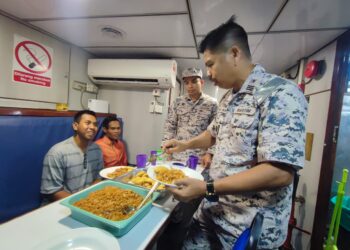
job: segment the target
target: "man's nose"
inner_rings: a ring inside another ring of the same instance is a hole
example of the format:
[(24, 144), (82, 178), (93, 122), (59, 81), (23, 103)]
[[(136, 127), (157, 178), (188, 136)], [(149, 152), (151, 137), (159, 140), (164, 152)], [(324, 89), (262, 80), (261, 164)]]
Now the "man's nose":
[(212, 80), (212, 78), (211, 73), (209, 69), (207, 69), (207, 75), (210, 80)]

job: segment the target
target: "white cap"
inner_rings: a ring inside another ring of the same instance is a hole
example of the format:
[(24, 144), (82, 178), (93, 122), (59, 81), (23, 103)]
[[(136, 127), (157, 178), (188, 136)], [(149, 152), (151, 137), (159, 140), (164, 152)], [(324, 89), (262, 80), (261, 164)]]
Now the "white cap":
[(201, 70), (196, 68), (187, 68), (189, 69), (185, 69), (182, 73), (182, 78), (189, 77), (197, 76), (198, 77), (202, 78), (203, 76), (203, 74)]

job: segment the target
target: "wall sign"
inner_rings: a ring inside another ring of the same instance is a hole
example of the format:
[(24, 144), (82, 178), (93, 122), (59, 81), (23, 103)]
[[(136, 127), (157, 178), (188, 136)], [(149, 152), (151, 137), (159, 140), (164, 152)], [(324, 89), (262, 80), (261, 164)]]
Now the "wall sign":
[(14, 82), (37, 85), (45, 87), (50, 87), (52, 80), (52, 71), (53, 53), (53, 49), (40, 43), (36, 42), (15, 34), (14, 39), (13, 64), (13, 80)]

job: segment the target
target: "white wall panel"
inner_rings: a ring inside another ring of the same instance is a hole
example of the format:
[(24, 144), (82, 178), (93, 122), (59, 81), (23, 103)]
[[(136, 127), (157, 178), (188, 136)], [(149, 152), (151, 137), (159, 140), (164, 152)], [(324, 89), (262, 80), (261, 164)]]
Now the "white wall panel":
[(69, 87), (69, 110), (79, 110), (87, 108), (88, 99), (96, 99), (96, 94), (86, 93), (81, 94), (81, 91), (72, 88), (75, 81), (87, 83), (91, 83), (88, 77), (87, 72), (87, 62), (89, 58), (93, 58), (92, 55), (72, 45), (71, 52), (70, 68)]
[[(56, 103), (67, 103), (68, 99), (68, 74), (69, 70), (68, 66), (69, 58), (69, 45), (65, 44), (45, 35), (15, 22), (5, 17), (0, 16), (0, 54), (1, 58), (0, 65), (2, 72), (0, 75), (0, 97), (36, 101)], [(53, 48), (52, 79), (51, 87), (44, 87), (31, 84), (17, 83), (12, 82), (12, 67), (14, 40), (14, 33), (44, 45)]]
[[(332, 80), (334, 68), (335, 59), (336, 47), (336, 42), (333, 43), (323, 50), (317, 53), (313, 56), (307, 59), (309, 60), (307, 61), (318, 60), (316, 61), (323, 60), (325, 61), (325, 71), (323, 76), (319, 79), (313, 79), (310, 83), (306, 85), (305, 92), (306, 95), (312, 94), (318, 92), (331, 89)], [(306, 77), (305, 81), (309, 80)]]
[[(304, 169), (300, 171), (300, 178), (297, 191), (297, 196), (302, 196), (306, 199), (304, 204), (296, 203), (295, 212), (295, 216), (298, 222), (298, 226), (310, 232), (312, 231), (317, 197), (321, 164), (324, 146), (324, 141), (327, 122), (329, 101), (330, 101), (330, 91), (325, 92), (310, 96), (307, 122), (306, 127), (306, 132), (312, 133), (314, 134), (311, 161), (305, 161)], [(303, 234), (297, 234), (297, 235), (293, 242), (296, 249), (308, 249), (310, 242), (310, 236)]]
[(106, 87), (99, 90), (98, 99), (107, 100), (110, 104), (110, 112), (115, 113), (123, 118), (124, 124), (123, 139), (125, 140), (129, 158), (129, 162), (135, 163), (136, 154), (143, 153), (149, 154), (151, 150), (160, 148), (162, 136), (164, 122), (166, 118), (168, 106), (168, 90), (162, 91), (159, 101), (165, 104), (163, 108), (163, 114), (153, 114), (149, 113), (149, 107), (150, 103), (153, 99), (152, 90), (128, 89), (115, 89)]

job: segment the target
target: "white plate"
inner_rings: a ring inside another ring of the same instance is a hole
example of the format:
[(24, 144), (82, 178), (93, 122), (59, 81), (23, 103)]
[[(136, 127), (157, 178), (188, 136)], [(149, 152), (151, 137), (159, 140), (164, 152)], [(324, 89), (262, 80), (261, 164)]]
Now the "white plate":
[(77, 228), (63, 234), (50, 238), (35, 246), (32, 250), (76, 250), (80, 249), (87, 250), (121, 250), (117, 239), (113, 235), (108, 232), (98, 228), (90, 227), (86, 228)]
[(159, 166), (162, 166), (173, 169), (178, 169), (183, 171), (186, 176), (186, 177), (193, 178), (200, 180), (204, 180), (203, 176), (198, 172), (194, 170), (187, 167), (183, 167), (171, 166), (164, 164), (160, 165), (152, 166), (147, 169), (147, 173), (149, 177), (156, 181), (158, 181), (164, 185), (172, 187), (177, 188), (177, 186), (173, 184), (168, 184), (160, 181), (156, 179), (156, 174), (154, 171), (155, 168)]
[[(127, 166), (117, 166), (113, 167), (110, 167), (102, 169), (99, 173), (100, 176), (107, 179), (115, 179), (113, 178), (108, 177), (108, 174), (113, 172), (117, 169), (120, 168), (129, 167), (134, 169), (133, 167)], [(132, 171), (131, 169), (130, 171)]]

